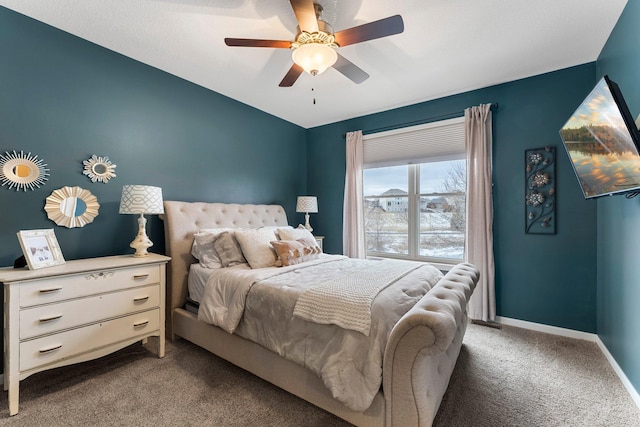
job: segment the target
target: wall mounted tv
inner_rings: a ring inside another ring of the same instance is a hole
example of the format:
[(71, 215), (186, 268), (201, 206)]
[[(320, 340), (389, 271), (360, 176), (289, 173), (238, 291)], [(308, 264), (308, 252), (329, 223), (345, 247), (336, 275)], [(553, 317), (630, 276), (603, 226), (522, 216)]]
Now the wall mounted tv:
[(624, 100), (618, 86), (605, 75), (581, 104), (561, 129), (560, 134), (583, 192), (586, 199), (615, 194), (626, 194), (628, 198), (637, 195), (640, 191), (640, 133)]

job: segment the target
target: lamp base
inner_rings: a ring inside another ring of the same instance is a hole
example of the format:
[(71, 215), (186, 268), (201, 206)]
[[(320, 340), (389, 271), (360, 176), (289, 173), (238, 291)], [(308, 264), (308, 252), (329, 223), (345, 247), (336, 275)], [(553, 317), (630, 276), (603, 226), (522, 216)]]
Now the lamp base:
[(130, 247), (137, 251), (132, 255), (135, 257), (145, 257), (149, 255), (147, 249), (153, 245), (153, 244), (146, 234), (146, 220), (142, 213), (138, 221), (139, 228), (138, 233), (134, 240), (130, 243)]
[(314, 229), (310, 226), (309, 217), (309, 213), (305, 213), (305, 223), (304, 227), (310, 232), (314, 231), (312, 230)]

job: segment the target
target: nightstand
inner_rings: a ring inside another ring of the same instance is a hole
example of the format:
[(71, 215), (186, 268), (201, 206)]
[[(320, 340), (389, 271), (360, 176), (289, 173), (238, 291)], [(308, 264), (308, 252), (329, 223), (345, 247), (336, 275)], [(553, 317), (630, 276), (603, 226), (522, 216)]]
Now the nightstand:
[(8, 391), (10, 416), (18, 413), (19, 399), (19, 381), (37, 372), (101, 357), (139, 341), (145, 342), (149, 336), (158, 336), (157, 357), (164, 357), (165, 341), (165, 265), (171, 258), (151, 253), (148, 257), (116, 256), (69, 261), (62, 265), (36, 270), (0, 268), (0, 280), (4, 285), (4, 388)]
[(321, 250), (323, 250), (323, 244), (324, 236), (314, 236), (317, 243)]

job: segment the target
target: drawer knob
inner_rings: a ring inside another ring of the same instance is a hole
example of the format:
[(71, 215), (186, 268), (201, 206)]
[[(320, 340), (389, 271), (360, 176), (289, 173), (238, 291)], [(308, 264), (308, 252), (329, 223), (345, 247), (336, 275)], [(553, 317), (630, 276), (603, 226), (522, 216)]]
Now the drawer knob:
[(133, 278), (135, 280), (143, 280), (148, 278), (149, 276), (149, 274), (137, 274), (139, 275), (134, 275)]
[(42, 294), (46, 294), (55, 292), (60, 291), (64, 288), (60, 287), (56, 287), (58, 288), (53, 288), (43, 289), (39, 290), (39, 293)]
[(133, 327), (136, 328), (144, 327), (145, 326), (149, 324), (149, 322), (147, 319), (146, 321), (138, 322), (139, 323), (134, 323)]
[(60, 319), (61, 317), (62, 319), (62, 314), (58, 315), (56, 315), (39, 319), (40, 324), (41, 323), (44, 323)]
[(62, 344), (59, 345), (50, 347), (49, 348), (41, 349), (39, 351), (40, 354), (46, 354), (52, 352), (61, 348), (62, 346)]
[(88, 274), (85, 278), (88, 280), (92, 279), (96, 280), (104, 278), (107, 278), (114, 275), (114, 271), (105, 271), (101, 272)]
[(146, 302), (149, 298), (149, 296), (145, 296), (145, 297), (134, 298), (133, 301), (135, 303), (139, 303)]

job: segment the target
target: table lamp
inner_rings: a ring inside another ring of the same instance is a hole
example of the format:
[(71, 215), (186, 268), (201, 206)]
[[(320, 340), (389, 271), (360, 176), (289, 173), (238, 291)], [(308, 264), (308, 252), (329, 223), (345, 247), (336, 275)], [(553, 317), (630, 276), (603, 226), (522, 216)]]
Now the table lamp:
[(134, 257), (144, 257), (149, 255), (147, 248), (151, 247), (153, 244), (146, 234), (146, 220), (143, 214), (164, 214), (163, 206), (162, 189), (159, 187), (140, 185), (124, 185), (119, 210), (119, 214), (140, 214), (138, 221), (138, 233), (134, 240), (130, 243), (130, 247), (135, 249)]
[(309, 213), (318, 213), (317, 196), (298, 196), (297, 200), (296, 211), (300, 213), (305, 212), (305, 228), (311, 232), (314, 231), (310, 225), (309, 220)]

